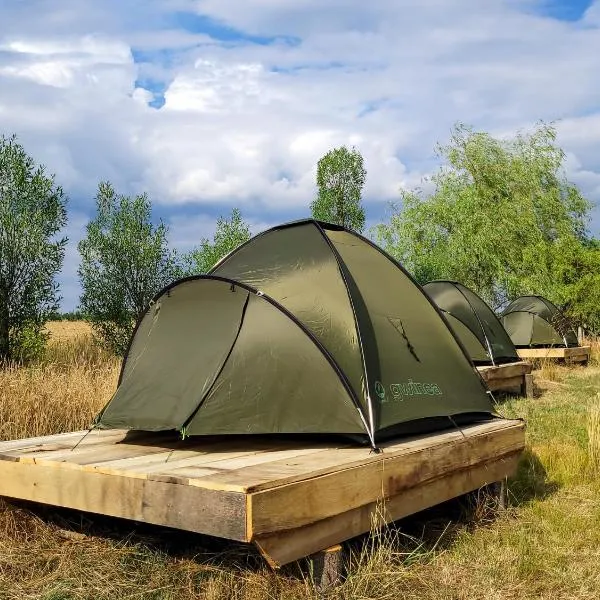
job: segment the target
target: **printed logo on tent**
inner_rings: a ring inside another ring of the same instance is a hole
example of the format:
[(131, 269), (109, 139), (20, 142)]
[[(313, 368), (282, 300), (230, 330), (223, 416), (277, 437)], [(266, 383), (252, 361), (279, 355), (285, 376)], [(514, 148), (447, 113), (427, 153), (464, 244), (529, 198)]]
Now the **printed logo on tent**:
[(386, 390), (382, 383), (378, 381), (375, 382), (375, 392), (383, 404), (391, 401), (402, 401), (407, 397), (413, 396), (436, 395), (442, 395), (443, 393), (440, 387), (434, 383), (420, 383), (414, 382), (411, 378), (405, 383), (394, 383), (389, 385), (391, 396), (386, 394)]
[(376, 381), (375, 384), (375, 392), (379, 398), (383, 401), (385, 401), (385, 396), (386, 394), (385, 389), (383, 385), (380, 381)]

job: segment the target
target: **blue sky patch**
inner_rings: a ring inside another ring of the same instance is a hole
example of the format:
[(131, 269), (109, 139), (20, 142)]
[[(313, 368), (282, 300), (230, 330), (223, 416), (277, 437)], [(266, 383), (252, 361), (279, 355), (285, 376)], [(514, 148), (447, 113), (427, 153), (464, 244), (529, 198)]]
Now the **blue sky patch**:
[(542, 0), (539, 5), (538, 11), (543, 15), (559, 20), (568, 21), (577, 21), (581, 19), (588, 8), (593, 4), (593, 0)]
[(208, 35), (215, 40), (222, 42), (246, 44), (268, 45), (278, 42), (283, 42), (289, 45), (295, 45), (300, 42), (295, 37), (275, 35), (267, 36), (252, 35), (231, 27), (223, 23), (209, 17), (189, 12), (179, 12), (170, 13), (168, 20), (168, 24), (173, 27), (179, 29), (192, 33)]

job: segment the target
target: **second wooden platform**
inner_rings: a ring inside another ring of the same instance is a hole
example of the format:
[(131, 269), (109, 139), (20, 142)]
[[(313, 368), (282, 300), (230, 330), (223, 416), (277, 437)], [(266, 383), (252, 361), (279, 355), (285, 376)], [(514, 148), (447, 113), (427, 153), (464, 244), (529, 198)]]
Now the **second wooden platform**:
[(533, 384), (531, 377), (532, 365), (524, 361), (515, 362), (493, 366), (479, 366), (477, 369), (491, 391), (501, 391), (510, 392), (515, 391), (527, 397), (533, 397)]

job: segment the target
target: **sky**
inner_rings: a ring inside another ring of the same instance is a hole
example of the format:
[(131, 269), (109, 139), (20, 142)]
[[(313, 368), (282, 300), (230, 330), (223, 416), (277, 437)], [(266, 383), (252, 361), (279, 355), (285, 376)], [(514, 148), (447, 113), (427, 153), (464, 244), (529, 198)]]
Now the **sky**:
[[(532, 128), (537, 121), (555, 122), (566, 157), (567, 176), (595, 203), (600, 197), (600, 0), (220, 0), (1, 0), (0, 5), (0, 134), (16, 134), (28, 152), (54, 175), (69, 197), (68, 247), (60, 280), (64, 311), (78, 306), (77, 244), (94, 209), (94, 197), (99, 181), (108, 180), (123, 194), (149, 193), (156, 217), (169, 224), (171, 244), (184, 252), (213, 233), (216, 219), (238, 206), (254, 234), (269, 226), (309, 215), (309, 205), (315, 194), (316, 161), (331, 148), (344, 144), (356, 147), (364, 157), (367, 174), (364, 197), (368, 226), (386, 218), (401, 188), (414, 188), (438, 166), (434, 145), (448, 140), (454, 123), (461, 122), (502, 137)], [(595, 211), (590, 230), (600, 233), (600, 211)]]

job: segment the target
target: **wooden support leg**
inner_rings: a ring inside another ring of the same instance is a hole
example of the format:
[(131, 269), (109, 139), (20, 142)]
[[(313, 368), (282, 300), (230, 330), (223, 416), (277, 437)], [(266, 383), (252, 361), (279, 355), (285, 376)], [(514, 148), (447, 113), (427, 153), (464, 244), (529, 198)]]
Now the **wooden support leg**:
[(525, 373), (521, 391), (523, 396), (530, 399), (534, 397), (534, 393), (533, 374), (526, 374)]
[(317, 553), (308, 558), (311, 579), (319, 595), (326, 593), (339, 584), (342, 579), (342, 571), (343, 555), (342, 546), (338, 544)]

